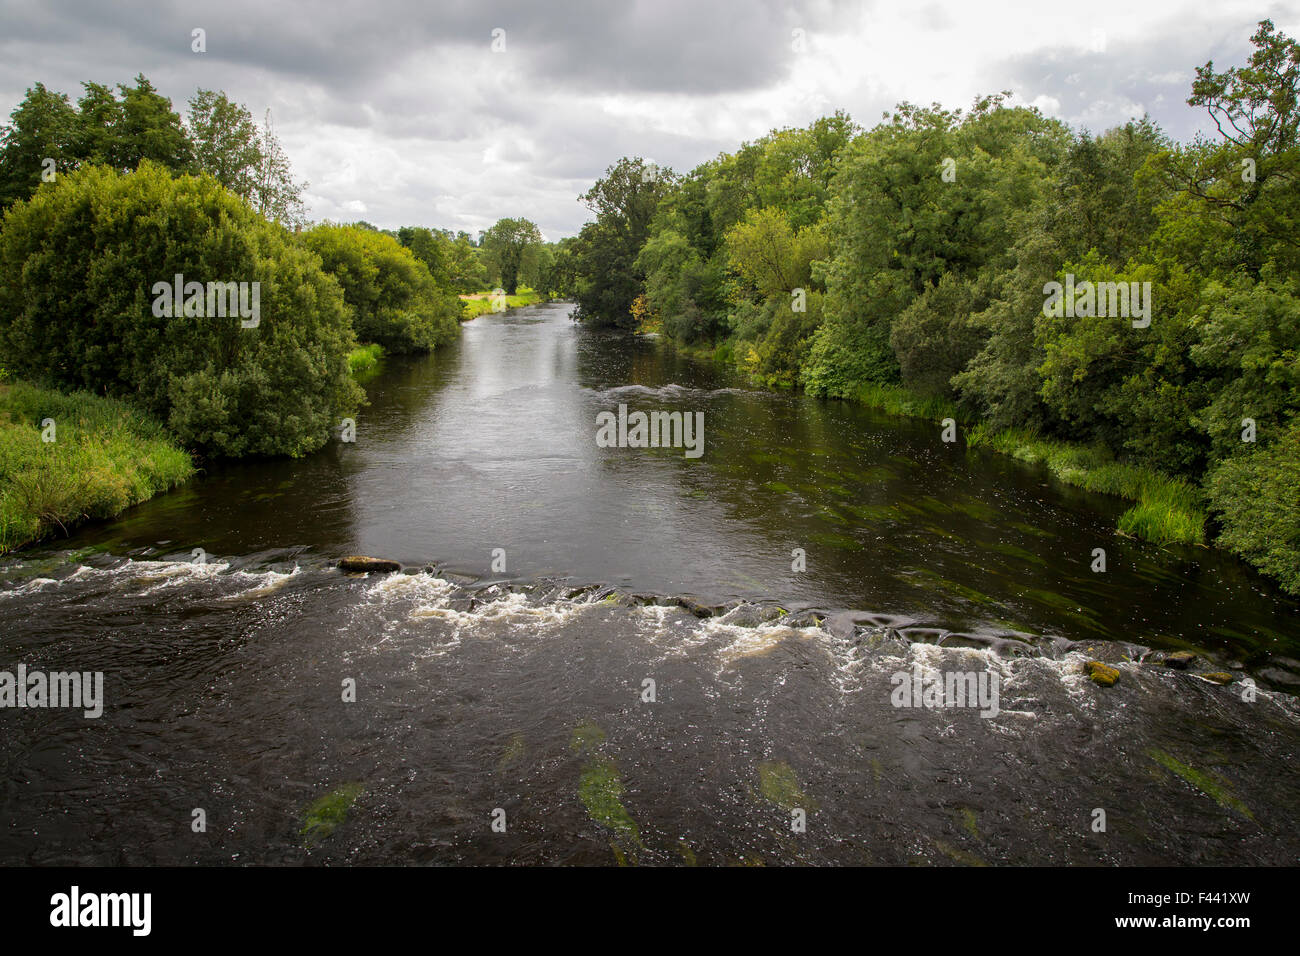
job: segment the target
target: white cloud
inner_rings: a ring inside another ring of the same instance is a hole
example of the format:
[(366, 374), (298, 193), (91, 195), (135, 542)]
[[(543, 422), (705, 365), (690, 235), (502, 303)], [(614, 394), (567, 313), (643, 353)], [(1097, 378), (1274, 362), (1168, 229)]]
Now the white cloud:
[[(291, 1), (223, 0), (148, 11), (108, 10), (96, 0), (56, 0), (27, 4), (0, 0), (0, 110), (9, 111), (36, 80), (77, 96), (80, 81), (125, 82), (142, 70), (180, 107), (198, 87), (224, 89), (259, 115), (269, 106), (298, 176), (310, 181), (310, 213), (317, 218), (365, 218), (382, 227), (422, 224), (475, 231), (503, 216), (528, 216), (551, 238), (575, 232), (587, 214), (576, 199), (611, 162), (626, 154), (646, 156), (682, 171), (777, 127), (800, 125), (841, 108), (867, 127), (900, 101), (966, 108), (979, 95), (1011, 88), (1017, 101), (1097, 132), (1150, 109), (1155, 120), (1180, 139), (1203, 127), (1203, 117), (1184, 104), (1194, 67), (1212, 58), (1219, 66), (1242, 61), (1257, 20), (1268, 15), (1291, 36), (1300, 31), (1300, 12), (1252, 0), (1227, 0), (1210, 8), (1184, 0), (1096, 0), (1083, 7), (1017, 0), (990, 6), (967, 3), (756, 3), (740, 7), (671, 0), (629, 6), (593, 1), (564, 8), (374, 0), (361, 9), (299, 7)], [(210, 54), (188, 52), (191, 25), (206, 25)], [(490, 53), (490, 28), (508, 29), (508, 53)], [(790, 48), (794, 27), (805, 29), (805, 52)]]

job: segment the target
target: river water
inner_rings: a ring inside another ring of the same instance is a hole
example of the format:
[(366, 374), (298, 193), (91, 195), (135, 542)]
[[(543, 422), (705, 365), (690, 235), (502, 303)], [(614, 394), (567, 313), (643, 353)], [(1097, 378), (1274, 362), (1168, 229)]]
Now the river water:
[[(0, 709), (0, 862), (11, 864), (487, 863), (1296, 864), (1300, 851), (1299, 607), (1234, 559), (1206, 549), (1164, 549), (1115, 534), (1122, 501), (1066, 488), (1036, 468), (940, 439), (938, 426), (808, 397), (754, 391), (655, 342), (582, 329), (555, 303), (468, 322), (460, 342), (428, 358), (390, 359), (370, 382), (353, 443), (339, 441), (310, 459), (215, 466), (182, 489), (0, 564), (0, 669), (103, 672), (106, 702), (98, 720), (71, 709)], [(675, 448), (599, 447), (596, 414), (628, 410), (704, 413), (703, 456)], [(956, 673), (997, 691), (996, 706), (899, 706), (899, 694)], [(333, 563), (354, 552), (401, 561), (398, 575), (344, 575)], [(1093, 658), (1118, 667), (1119, 683), (1101, 688), (1082, 672)], [(1159, 663), (1165, 651), (1196, 651), (1187, 671)], [(1093, 572), (1093, 548), (1106, 549), (1106, 572)], [(1195, 674), (1231, 672), (1225, 687)]]

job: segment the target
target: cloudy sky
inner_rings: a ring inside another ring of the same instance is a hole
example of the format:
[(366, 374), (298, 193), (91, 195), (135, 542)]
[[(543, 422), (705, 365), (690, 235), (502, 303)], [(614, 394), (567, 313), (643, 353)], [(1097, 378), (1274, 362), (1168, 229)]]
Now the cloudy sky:
[[(312, 218), (369, 221), (382, 227), (419, 224), (477, 232), (504, 215), (530, 217), (551, 240), (575, 233), (587, 216), (576, 198), (619, 156), (635, 154), (682, 171), (777, 127), (802, 125), (839, 108), (867, 127), (900, 100), (966, 108), (977, 94), (1007, 89), (1047, 113), (1097, 132), (1146, 112), (1179, 140), (1204, 128), (1204, 115), (1184, 104), (1195, 67), (1212, 58), (1219, 68), (1245, 61), (1256, 22), (1268, 16), (1288, 35), (1300, 35), (1300, 2), (1155, 0), (893, 2), (665, 0), (500, 3), (493, 0), (337, 0), (328, 4), (280, 0), (112, 2), (108, 0), (0, 0), (0, 113), (7, 115), (37, 80), (77, 98), (83, 79), (115, 84), (142, 72), (181, 110), (197, 88), (223, 89), (259, 117), (268, 106), (298, 176), (311, 181), (306, 197)], [(206, 53), (191, 51), (194, 29), (206, 31)]]

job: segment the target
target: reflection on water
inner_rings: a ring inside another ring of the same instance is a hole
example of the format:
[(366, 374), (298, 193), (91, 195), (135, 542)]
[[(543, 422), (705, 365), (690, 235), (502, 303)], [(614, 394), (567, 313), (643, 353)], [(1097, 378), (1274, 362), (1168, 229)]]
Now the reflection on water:
[[(357, 422), (357, 440), (304, 460), (215, 466), (187, 487), (0, 570), (0, 665), (105, 671), (108, 703), (99, 722), (56, 711), (3, 711), (1, 862), (758, 862), (1294, 862), (1296, 778), (1297, 607), (1236, 561), (1206, 549), (1163, 549), (1115, 535), (1119, 501), (1066, 488), (1010, 460), (940, 442), (937, 427), (809, 397), (754, 392), (653, 342), (594, 333), (571, 324), (562, 305), (476, 319), (459, 344), (426, 359), (389, 360)], [(679, 449), (598, 448), (595, 416), (618, 408), (705, 413), (705, 455), (688, 460)], [(916, 668), (999, 674), (1000, 714), (891, 706), (891, 675)], [(410, 574), (371, 578), (342, 575), (330, 563), (347, 552), (401, 560)], [(1146, 650), (1188, 647), (1200, 656), (1187, 673), (1159, 665)], [(1121, 682), (1102, 690), (1081, 672), (1093, 657), (1116, 665)], [(1222, 688), (1194, 674), (1227, 669), (1238, 681)], [(212, 821), (206, 835), (189, 831), (195, 806)], [(1092, 548), (1106, 548), (1108, 572), (1090, 572)], [(1089, 829), (1098, 806), (1112, 822), (1107, 835)], [(791, 832), (792, 811), (807, 812), (807, 833)], [(1257, 681), (1258, 699), (1243, 701), (1241, 677)], [(505, 835), (489, 829), (496, 808), (510, 821)], [(342, 703), (343, 681), (355, 681), (356, 703)], [(505, 572), (491, 570), (495, 548), (504, 549)]]

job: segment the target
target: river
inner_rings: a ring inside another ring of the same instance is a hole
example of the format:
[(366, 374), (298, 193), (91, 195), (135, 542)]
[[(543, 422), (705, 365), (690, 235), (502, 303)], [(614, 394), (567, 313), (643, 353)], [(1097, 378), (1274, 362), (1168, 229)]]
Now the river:
[[(1299, 606), (1233, 558), (1208, 549), (1161, 548), (1114, 533), (1124, 502), (1067, 488), (1032, 466), (941, 439), (938, 426), (838, 402), (756, 391), (651, 339), (596, 332), (570, 322), (566, 304), (550, 304), (470, 321), (459, 342), (427, 358), (386, 360), (356, 421), (356, 437), (303, 460), (227, 464), (114, 520), (0, 561), (0, 669), (103, 671), (106, 702), (97, 720), (70, 709), (0, 709), (0, 862), (8, 864), (574, 864), (1294, 864), (1300, 856)], [(599, 447), (596, 415), (627, 410), (704, 413), (703, 456), (675, 448)], [(998, 689), (997, 708), (899, 706), (899, 693), (956, 672)], [(346, 575), (333, 565), (354, 552), (401, 561), (398, 575)], [(1116, 665), (1120, 682), (1102, 688), (1082, 672), (1093, 658)], [(1161, 664), (1164, 651), (1195, 650), (1188, 671)], [(1195, 676), (1212, 670), (1235, 675), (1225, 687)], [(1094, 548), (1106, 550), (1106, 571), (1092, 571)]]

